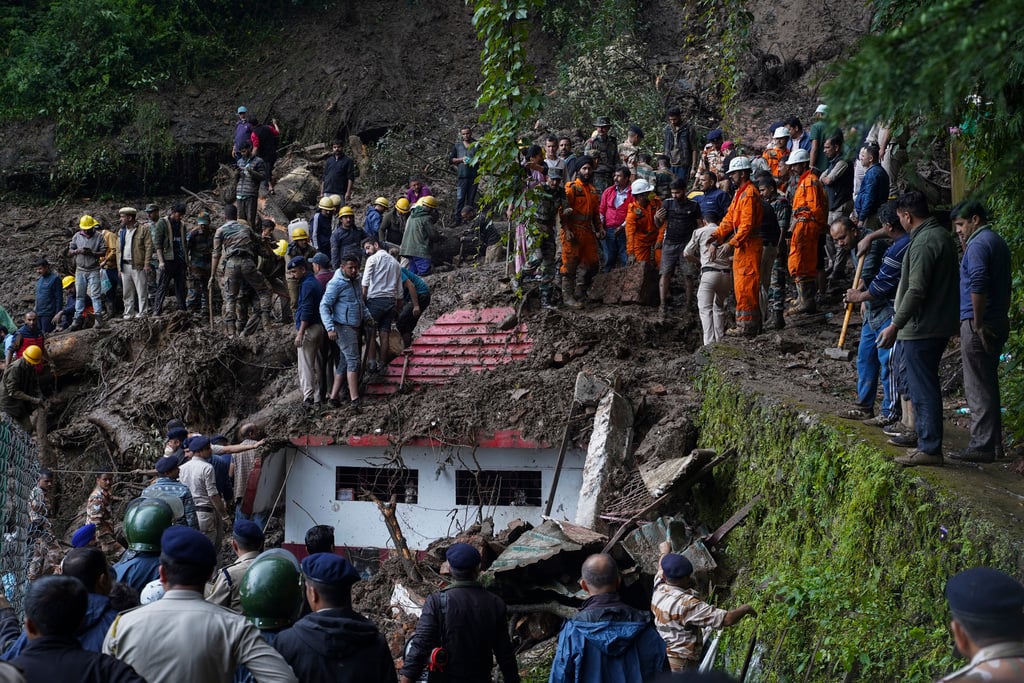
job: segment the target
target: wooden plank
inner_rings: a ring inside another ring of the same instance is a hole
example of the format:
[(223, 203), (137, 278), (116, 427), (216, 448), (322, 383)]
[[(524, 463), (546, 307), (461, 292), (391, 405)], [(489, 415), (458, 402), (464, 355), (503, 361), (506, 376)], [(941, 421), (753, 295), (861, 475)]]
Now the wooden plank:
[(762, 494), (760, 492), (715, 531), (707, 541), (707, 546), (714, 546), (724, 538), (728, 533), (745, 519), (752, 509), (754, 505), (762, 499)]

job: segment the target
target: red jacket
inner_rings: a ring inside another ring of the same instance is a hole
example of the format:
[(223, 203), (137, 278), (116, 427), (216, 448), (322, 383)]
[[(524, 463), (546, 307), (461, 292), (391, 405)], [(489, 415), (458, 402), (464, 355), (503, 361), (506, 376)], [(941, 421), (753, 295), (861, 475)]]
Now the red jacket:
[(627, 199), (617, 208), (614, 207), (614, 202), (617, 192), (617, 187), (613, 184), (604, 190), (601, 196), (599, 212), (602, 218), (603, 227), (607, 229), (624, 227), (627, 215), (627, 209), (633, 200), (631, 191), (627, 186)]

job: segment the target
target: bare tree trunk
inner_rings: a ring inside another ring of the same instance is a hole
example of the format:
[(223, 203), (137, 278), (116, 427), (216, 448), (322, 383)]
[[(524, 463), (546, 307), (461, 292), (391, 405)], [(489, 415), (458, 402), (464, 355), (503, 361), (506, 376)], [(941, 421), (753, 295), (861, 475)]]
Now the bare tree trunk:
[(416, 564), (415, 557), (410, 550), (404, 537), (396, 516), (397, 495), (393, 494), (389, 502), (384, 503), (371, 494), (371, 498), (378, 508), (383, 516), (386, 527), (402, 562), (407, 577), (412, 581), (419, 583), (423, 580)]

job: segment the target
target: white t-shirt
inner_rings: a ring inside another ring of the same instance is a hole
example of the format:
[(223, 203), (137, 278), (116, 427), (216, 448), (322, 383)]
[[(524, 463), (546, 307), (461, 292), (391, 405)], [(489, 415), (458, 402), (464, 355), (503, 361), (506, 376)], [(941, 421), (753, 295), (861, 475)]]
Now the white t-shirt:
[(397, 299), (402, 297), (401, 276), (401, 266), (385, 249), (380, 249), (368, 258), (365, 264), (362, 280), (362, 285), (367, 288), (366, 299), (383, 298)]

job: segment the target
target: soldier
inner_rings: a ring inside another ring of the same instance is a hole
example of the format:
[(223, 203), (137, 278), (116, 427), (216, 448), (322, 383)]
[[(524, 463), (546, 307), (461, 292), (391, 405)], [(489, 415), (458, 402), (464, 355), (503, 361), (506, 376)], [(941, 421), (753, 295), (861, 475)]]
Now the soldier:
[[(292, 625), (298, 617), (299, 609), (304, 603), (304, 592), (298, 559), (287, 550), (276, 548), (261, 553), (250, 565), (241, 579), (239, 590), (242, 611), (248, 621), (258, 628), (263, 639), (269, 644), (273, 645), (278, 634)], [(240, 667), (235, 676), (236, 683), (254, 683), (255, 679), (246, 667)]]
[(537, 272), (540, 279), (539, 288), (542, 308), (554, 308), (551, 298), (551, 291), (554, 278), (556, 249), (555, 240), (556, 223), (558, 218), (568, 206), (565, 193), (562, 168), (556, 166), (548, 169), (546, 184), (538, 186), (537, 191), (538, 206), (536, 216), (537, 229), (535, 234), (528, 235), (529, 249), (528, 257), (523, 271)]
[(95, 476), (96, 486), (88, 498), (85, 507), (85, 515), (87, 524), (95, 524), (95, 541), (110, 562), (115, 562), (125, 549), (115, 540), (114, 526), (111, 516), (111, 504), (112, 500), (111, 491), (113, 483), (113, 474), (108, 471), (96, 471)]
[(198, 310), (202, 316), (206, 316), (210, 305), (211, 259), (213, 240), (213, 232), (210, 227), (210, 217), (204, 212), (196, 219), (197, 227), (188, 233), (186, 237), (186, 245), (188, 257), (188, 291), (186, 303), (187, 310)]
[(159, 578), (160, 539), (164, 530), (174, 523), (174, 513), (167, 503), (160, 499), (138, 498), (129, 503), (124, 519), (124, 532), (129, 544), (128, 549), (112, 568), (118, 582), (126, 584), (139, 592), (150, 582)]
[(36, 407), (41, 406), (44, 402), (38, 382), (37, 368), (43, 361), (43, 351), (38, 345), (30, 345), (24, 351), (22, 356), (8, 365), (0, 383), (0, 412), (6, 413), (27, 432), (33, 432), (33, 426), (30, 418)]
[(609, 134), (611, 126), (609, 117), (599, 116), (594, 123), (595, 131), (585, 144), (584, 153), (594, 158), (593, 182), (599, 194), (611, 185), (613, 172), (619, 158), (617, 138)]
[(243, 613), (240, 590), (243, 576), (262, 550), (264, 542), (264, 533), (256, 523), (246, 520), (239, 520), (234, 523), (231, 547), (237, 558), (235, 562), (216, 573), (214, 581), (206, 587), (205, 596), (207, 601), (230, 609), (236, 612)]
[(224, 311), (223, 315), (225, 331), (228, 336), (235, 334), (236, 304), (243, 281), (248, 284), (258, 293), (264, 329), (270, 330), (271, 320), (270, 316), (271, 306), (270, 290), (265, 279), (256, 268), (257, 240), (250, 227), (238, 221), (238, 209), (233, 205), (228, 204), (224, 209), (226, 223), (217, 229), (213, 239), (211, 271), (216, 273), (223, 257), (225, 261)]

